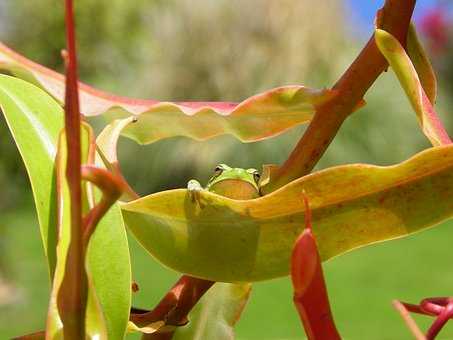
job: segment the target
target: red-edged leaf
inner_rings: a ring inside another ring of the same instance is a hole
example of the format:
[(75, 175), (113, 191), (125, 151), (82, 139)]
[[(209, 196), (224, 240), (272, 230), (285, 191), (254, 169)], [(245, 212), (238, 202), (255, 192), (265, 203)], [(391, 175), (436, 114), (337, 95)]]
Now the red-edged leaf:
[[(95, 89), (79, 82), (80, 96), (80, 110), (86, 116), (93, 116), (108, 113), (109, 119), (127, 118), (133, 115), (139, 116), (138, 123), (130, 125), (124, 130), (124, 134), (140, 143), (150, 143), (160, 139), (175, 136), (185, 136), (198, 140), (204, 140), (223, 134), (230, 134), (245, 142), (257, 141), (277, 135), (299, 124), (305, 123), (311, 120), (317, 106), (323, 104), (334, 96), (336, 92), (329, 90), (314, 90), (298, 85), (279, 87), (251, 97), (239, 103), (223, 102), (162, 102), (155, 100), (147, 100), (135, 99), (117, 96)], [(64, 79), (62, 75), (33, 62), (14, 52), (0, 43), (0, 68), (43, 88), (59, 101), (63, 103), (64, 93)]]
[(341, 339), (335, 325), (331, 311), (322, 269), (321, 261), (311, 227), (311, 215), (306, 196), (304, 195), (304, 200), (306, 208), (306, 227), (296, 242), (292, 253), (291, 270), (291, 275), (294, 288), (294, 302), (304, 326), (308, 339), (327, 340)]

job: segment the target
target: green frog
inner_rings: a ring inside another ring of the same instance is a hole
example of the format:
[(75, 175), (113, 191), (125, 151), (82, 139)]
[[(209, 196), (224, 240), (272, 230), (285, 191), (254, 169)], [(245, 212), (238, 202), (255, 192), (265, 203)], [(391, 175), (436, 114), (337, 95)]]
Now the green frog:
[(257, 198), (261, 196), (259, 186), (260, 175), (258, 171), (252, 168), (248, 169), (236, 168), (232, 168), (225, 164), (219, 164), (215, 169), (214, 174), (208, 182), (204, 189), (199, 182), (195, 180), (190, 180), (188, 183), (187, 188), (193, 201), (199, 201), (200, 196), (199, 193), (204, 190), (215, 193), (219, 195), (238, 200), (245, 200)]

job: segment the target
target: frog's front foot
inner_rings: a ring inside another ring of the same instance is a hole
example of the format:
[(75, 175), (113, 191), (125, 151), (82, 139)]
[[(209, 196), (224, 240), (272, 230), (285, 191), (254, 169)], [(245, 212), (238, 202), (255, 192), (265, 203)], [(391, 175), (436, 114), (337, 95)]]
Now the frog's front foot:
[(205, 190), (197, 180), (190, 180), (187, 185), (187, 189), (192, 202), (194, 203), (197, 202), (200, 206), (201, 204), (201, 193), (204, 189)]

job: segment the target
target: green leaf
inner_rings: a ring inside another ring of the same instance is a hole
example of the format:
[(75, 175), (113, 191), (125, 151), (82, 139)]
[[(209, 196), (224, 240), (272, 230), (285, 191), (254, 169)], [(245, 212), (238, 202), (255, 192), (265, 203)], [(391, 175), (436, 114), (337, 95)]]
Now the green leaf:
[[(327, 90), (315, 90), (300, 86), (287, 86), (273, 89), (251, 97), (239, 103), (223, 102), (162, 102), (154, 100), (142, 100), (116, 96), (95, 89), (85, 84), (79, 84), (80, 94), (81, 112), (86, 116), (92, 116), (107, 113), (110, 120), (127, 118), (133, 115), (138, 118), (137, 124), (131, 124), (124, 129), (124, 134), (142, 144), (152, 143), (160, 139), (176, 136), (184, 136), (199, 140), (204, 140), (224, 134), (230, 134), (245, 142), (252, 142), (268, 138), (280, 134), (297, 125), (308, 122), (312, 117), (317, 106), (323, 104), (335, 95), (335, 91)], [(52, 96), (62, 103), (64, 99), (64, 79), (62, 75), (33, 62), (16, 53), (0, 43), (0, 68), (37, 85), (49, 92)]]
[[(127, 328), (131, 299), (131, 280), (130, 263), (126, 235), (119, 208), (115, 204), (100, 221), (90, 241), (87, 254), (87, 262), (86, 266), (88, 277), (88, 300), (86, 320), (87, 332), (90, 338), (105, 339), (123, 339)], [(62, 190), (60, 200), (63, 209), (60, 214), (59, 233), (56, 274), (54, 280), (49, 311), (47, 332), (53, 338), (58, 338), (62, 330), (62, 325), (57, 304), (59, 299), (64, 298), (61, 294), (61, 286), (66, 267), (70, 264), (66, 259), (70, 238), (70, 216), (69, 205), (64, 203), (69, 201), (69, 193), (66, 180), (58, 185)], [(88, 152), (91, 146), (91, 130), (88, 125), (83, 125), (81, 136), (82, 144), (82, 162), (86, 164), (91, 157)], [(60, 145), (57, 170), (63, 174), (57, 178), (65, 179), (64, 172), (66, 161), (65, 151), (66, 145), (64, 134), (60, 138)], [(85, 191), (84, 202), (88, 206), (90, 191)]]
[[(62, 321), (64, 313), (69, 317), (73, 311), (67, 309), (66, 301), (71, 300), (72, 291), (64, 285), (72, 282), (66, 282), (65, 278), (71, 271), (73, 263), (68, 255), (70, 246), (72, 246), (71, 235), (70, 195), (66, 175), (67, 154), (66, 135), (63, 130), (59, 138), (57, 158), (56, 162), (58, 213), (59, 218), (58, 223), (57, 262), (52, 286), (50, 302), (48, 311), (46, 331), (46, 337), (50, 339), (63, 339), (63, 325)], [(85, 273), (87, 279), (88, 285), (81, 294), (87, 294), (88, 298), (86, 309), (86, 331), (88, 339), (107, 339), (107, 331), (106, 326), (95, 290), (89, 273)], [(92, 135), (90, 130), (85, 124), (81, 129), (81, 142), (82, 164), (88, 162)], [(88, 198), (85, 190), (83, 200), (86, 211), (88, 208)]]
[(434, 70), (424, 49), (417, 35), (416, 29), (414, 24), (412, 23), (409, 27), (407, 38), (407, 47), (406, 45), (407, 52), (415, 68), (420, 79), (421, 84), (426, 94), (432, 105), (434, 105), (436, 101), (437, 93), (437, 81), (436, 76)]
[(127, 328), (131, 303), (131, 268), (129, 251), (126, 233), (121, 214), (118, 204), (115, 204), (101, 220), (97, 227), (95, 232), (91, 238), (87, 256), (87, 266), (88, 270), (91, 274), (92, 281), (104, 316), (107, 328), (108, 339), (123, 339)]
[(234, 326), (239, 319), (242, 312), (245, 307), (249, 297), (251, 289), (251, 283), (241, 284), (215, 283), (196, 305), (189, 315), (189, 323), (182, 327), (177, 328), (172, 339), (177, 340), (202, 340), (206, 339), (227, 340), (234, 340)]
[[(418, 120), (423, 132), (435, 147), (436, 146), (452, 143), (444, 128), (423, 88), (416, 70), (404, 49), (396, 38), (384, 30), (376, 29), (375, 33), (375, 37), (378, 48), (387, 60), (397, 76), (413, 108), (417, 115)], [(433, 98), (434, 95), (430, 86), (428, 81), (429, 77), (425, 71), (423, 75), (424, 79)], [(423, 62), (419, 61), (419, 64)]]
[(54, 161), (56, 153), (56, 142), (59, 132), (63, 126), (63, 111), (57, 103), (42, 90), (19, 79), (4, 75), (0, 75), (0, 106), (25, 164), (31, 182), (40, 228), (45, 253), (47, 257), (51, 276), (53, 276), (56, 260), (56, 196), (54, 166)]
[[(32, 186), (45, 252), (48, 258), (51, 277), (53, 277), (56, 263), (57, 222), (56, 205), (56, 184), (54, 166), (56, 147), (59, 132), (63, 126), (63, 110), (48, 94), (33, 85), (16, 78), (0, 74), (0, 106), (26, 166)], [(109, 339), (122, 339), (127, 325), (130, 306), (130, 294), (131, 273), (128, 247), (126, 235), (119, 207), (115, 204), (100, 222), (89, 246), (87, 263), (107, 327)]]
[(453, 146), (429, 149), (398, 165), (387, 167), (381, 167), (363, 164), (339, 166), (314, 173), (294, 181), (274, 192), (258, 199), (242, 201), (233, 200), (208, 192), (201, 192), (202, 205), (193, 204), (186, 189), (166, 191), (144, 197), (121, 205), (125, 222), (138, 240), (154, 257), (170, 268), (193, 276), (215, 281), (230, 282), (250, 282), (288, 275), (291, 251), (297, 237), (304, 227), (304, 207), (301, 194), (305, 189), (313, 212), (313, 225), (321, 259), (325, 260), (361, 246), (406, 235), (437, 224), (453, 215)]

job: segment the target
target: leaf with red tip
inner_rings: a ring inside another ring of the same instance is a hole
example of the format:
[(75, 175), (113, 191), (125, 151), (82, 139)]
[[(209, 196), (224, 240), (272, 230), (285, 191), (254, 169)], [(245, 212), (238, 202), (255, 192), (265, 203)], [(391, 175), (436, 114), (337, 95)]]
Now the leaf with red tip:
[(379, 49), (387, 60), (397, 76), (413, 108), (417, 115), (418, 120), (423, 132), (434, 146), (450, 144), (451, 141), (444, 127), (423, 88), (422, 84), (415, 68), (406, 52), (397, 39), (384, 30), (376, 29), (375, 34), (376, 43)]
[(331, 311), (320, 259), (315, 239), (312, 232), (310, 211), (307, 199), (304, 193), (304, 198), (306, 210), (306, 227), (296, 242), (293, 250), (291, 264), (291, 274), (294, 290), (294, 302), (298, 311), (308, 338), (309, 340), (318, 339), (333, 340), (341, 338), (336, 328)]
[[(239, 103), (221, 102), (162, 102), (154, 100), (142, 100), (116, 96), (97, 90), (87, 85), (80, 83), (80, 106), (82, 114), (86, 116), (92, 116), (107, 113), (111, 119), (126, 118), (134, 115), (138, 116), (138, 123), (131, 125), (125, 129), (124, 134), (140, 143), (150, 143), (160, 139), (175, 136), (184, 136), (199, 140), (205, 140), (223, 134), (230, 134), (245, 142), (251, 142), (273, 137), (297, 125), (308, 122), (312, 118), (317, 106), (323, 104), (335, 95), (335, 91), (327, 90), (315, 90), (300, 86), (286, 86), (273, 89), (251, 97)], [(48, 91), (53, 97), (62, 102), (64, 97), (64, 79), (62, 75), (33, 62), (16, 53), (0, 43), (0, 68), (28, 81)]]
[(409, 56), (420, 79), (420, 82), (428, 98), (432, 105), (434, 105), (436, 101), (437, 93), (437, 81), (436, 76), (434, 70), (424, 49), (417, 35), (416, 28), (413, 22), (409, 27), (407, 38), (407, 43), (406, 47), (408, 56)]

